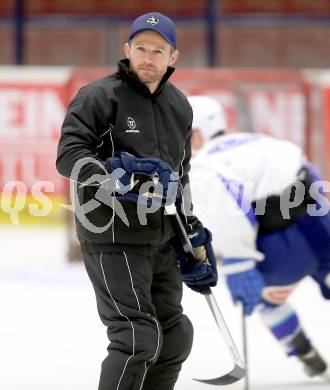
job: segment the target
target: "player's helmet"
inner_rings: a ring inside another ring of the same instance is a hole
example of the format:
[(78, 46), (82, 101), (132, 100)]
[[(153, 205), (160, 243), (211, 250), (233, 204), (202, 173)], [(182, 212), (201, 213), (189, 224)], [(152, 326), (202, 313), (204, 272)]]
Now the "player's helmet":
[(192, 125), (193, 129), (200, 131), (205, 141), (208, 140), (217, 133), (226, 131), (227, 125), (223, 108), (217, 100), (208, 96), (204, 95), (189, 96), (188, 99), (193, 111), (193, 123)]

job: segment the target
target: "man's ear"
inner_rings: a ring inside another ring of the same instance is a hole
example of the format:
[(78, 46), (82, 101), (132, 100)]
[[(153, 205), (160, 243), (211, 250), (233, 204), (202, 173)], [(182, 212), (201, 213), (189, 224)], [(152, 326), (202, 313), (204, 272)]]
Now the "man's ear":
[(179, 57), (179, 51), (176, 49), (171, 53), (169, 62), (169, 66), (173, 66), (177, 61)]
[(128, 60), (130, 57), (130, 46), (128, 42), (127, 41), (124, 45), (124, 49), (123, 47), (125, 56)]

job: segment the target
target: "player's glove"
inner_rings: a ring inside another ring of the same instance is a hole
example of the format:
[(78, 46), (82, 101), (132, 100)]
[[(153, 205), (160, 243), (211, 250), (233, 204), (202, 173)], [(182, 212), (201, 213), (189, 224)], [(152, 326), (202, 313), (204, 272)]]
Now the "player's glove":
[[(108, 171), (116, 176), (116, 187), (115, 189), (118, 194), (117, 199), (129, 200), (137, 203), (140, 202), (152, 203), (152, 196), (159, 200), (159, 205), (164, 207), (165, 203), (169, 204), (174, 203), (177, 197), (181, 196), (181, 189), (179, 177), (177, 173), (173, 171), (170, 165), (164, 161), (158, 158), (138, 158), (128, 153), (124, 152), (118, 157), (111, 157), (106, 160), (106, 167)], [(138, 183), (137, 177), (143, 178), (144, 184), (149, 183), (148, 190), (152, 185), (153, 191), (148, 193), (144, 196), (143, 192), (134, 190), (134, 188)]]
[(212, 236), (209, 230), (200, 225), (196, 229), (192, 230), (188, 235), (194, 250), (195, 258), (194, 260), (184, 252), (181, 243), (178, 244), (178, 240), (174, 245), (179, 263), (183, 282), (190, 288), (195, 291), (206, 295), (211, 293), (210, 287), (216, 286), (218, 278), (216, 260), (211, 243), (212, 239)]
[(261, 300), (262, 291), (264, 287), (264, 281), (262, 276), (255, 266), (256, 262), (251, 259), (246, 259), (238, 258), (240, 259), (229, 258), (223, 260), (222, 267), (223, 272), (225, 275), (227, 284), (234, 302), (241, 301), (243, 304), (244, 310), (244, 314), (249, 315), (252, 313), (255, 307)]

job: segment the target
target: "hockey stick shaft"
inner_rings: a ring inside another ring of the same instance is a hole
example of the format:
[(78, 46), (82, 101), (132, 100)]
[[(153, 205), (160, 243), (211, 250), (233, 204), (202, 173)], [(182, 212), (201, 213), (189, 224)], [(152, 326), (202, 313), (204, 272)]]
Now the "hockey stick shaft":
[(218, 304), (212, 292), (210, 294), (205, 296), (207, 302), (221, 334), (225, 343), (234, 362), (241, 367), (244, 367), (244, 364), (241, 358), (237, 347), (232, 337), (228, 327), (225, 321)]
[(189, 254), (192, 258), (195, 258), (194, 250), (186, 232), (185, 228), (178, 213), (177, 212), (173, 215), (175, 215), (176, 220), (180, 233), (180, 234), (183, 239), (183, 248), (185, 252)]
[(242, 304), (242, 329), (243, 347), (243, 351), (245, 366), (246, 371), (245, 380), (245, 390), (249, 390), (250, 386), (249, 385), (249, 380), (248, 361), (248, 344), (247, 325), (247, 319), (245, 314), (244, 313), (244, 308)]
[[(212, 292), (208, 295), (205, 295), (206, 300), (214, 318), (217, 324), (217, 326), (221, 334), (234, 362), (238, 365), (243, 368), (244, 366), (241, 358), (237, 348), (222, 314), (218, 304)], [(180, 217), (176, 211), (175, 215), (176, 221), (181, 235), (183, 239), (183, 243), (185, 251), (191, 256), (195, 259), (194, 251), (183, 224)]]

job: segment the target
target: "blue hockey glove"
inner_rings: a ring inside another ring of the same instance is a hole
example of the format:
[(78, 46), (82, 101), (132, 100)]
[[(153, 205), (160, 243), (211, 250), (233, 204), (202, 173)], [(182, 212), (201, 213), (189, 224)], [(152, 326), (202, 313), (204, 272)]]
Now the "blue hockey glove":
[(181, 244), (177, 245), (174, 245), (179, 262), (183, 282), (190, 288), (195, 291), (206, 295), (211, 293), (210, 287), (216, 286), (218, 278), (216, 260), (211, 243), (212, 237), (210, 231), (202, 226), (200, 226), (188, 234), (190, 240), (194, 250), (195, 260), (185, 254)]
[[(118, 172), (118, 177), (116, 190), (120, 195), (116, 198), (132, 201), (137, 203), (143, 201), (150, 205), (152, 196), (159, 200), (160, 207), (168, 203), (174, 203), (177, 197), (179, 197), (181, 188), (178, 174), (174, 172), (169, 164), (158, 158), (138, 158), (128, 153), (124, 152), (118, 157), (111, 157), (106, 160), (106, 168), (110, 173), (114, 173)], [(146, 181), (154, 183), (154, 191), (145, 197), (134, 189), (136, 176), (144, 177)]]
[(255, 307), (261, 300), (261, 296), (264, 285), (264, 281), (262, 276), (259, 271), (255, 267), (255, 261), (251, 259), (238, 259), (230, 258), (228, 259), (224, 259), (222, 265), (222, 270), (226, 277), (227, 284), (234, 302), (241, 301), (243, 305), (245, 315), (250, 315), (253, 311)]

